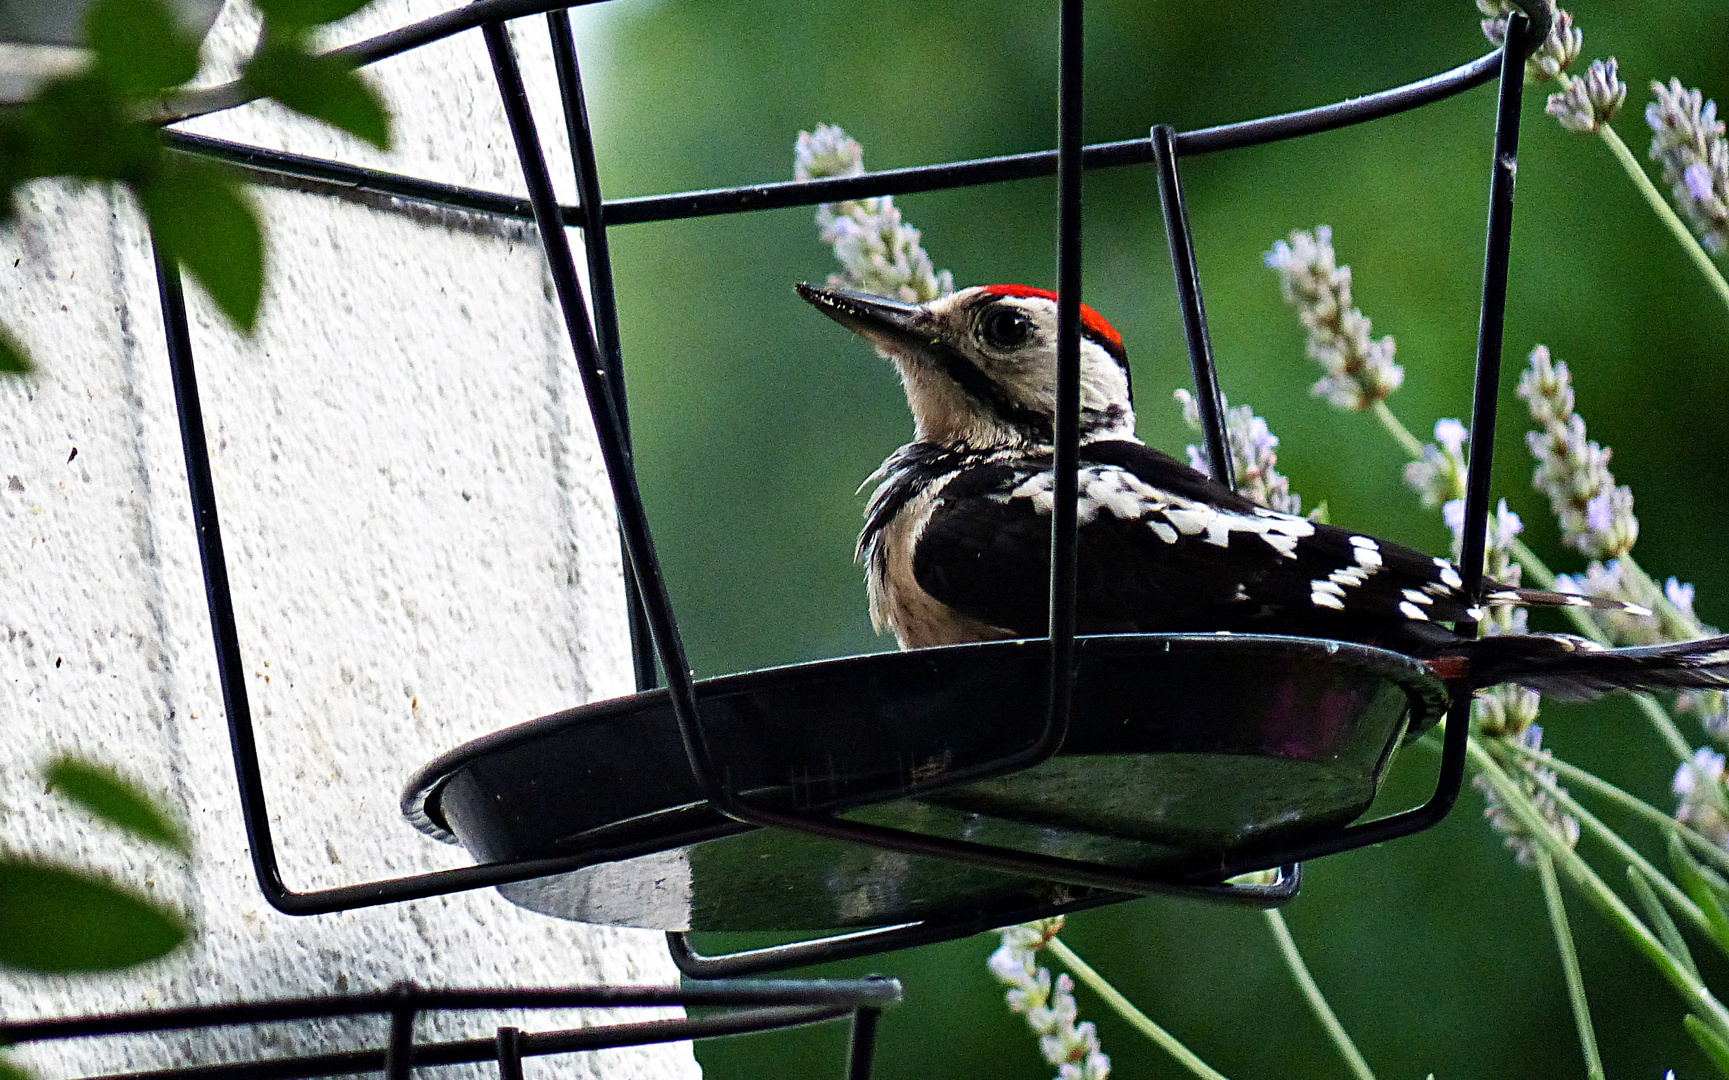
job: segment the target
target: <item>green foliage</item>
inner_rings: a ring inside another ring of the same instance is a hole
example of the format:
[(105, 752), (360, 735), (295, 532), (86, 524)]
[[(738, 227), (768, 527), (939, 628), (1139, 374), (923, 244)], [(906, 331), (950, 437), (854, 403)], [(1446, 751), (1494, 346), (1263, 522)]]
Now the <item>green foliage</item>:
[(187, 83), (197, 72), (199, 64), (199, 42), (183, 30), (173, 13), (158, 0), (101, 0), (90, 11), (86, 21), (86, 41), (95, 55), (97, 72), (124, 95), (143, 96)]
[(366, 6), (371, 0), (255, 0), (255, 6), (272, 22), (288, 27), (306, 27), (334, 22), (354, 14)]
[(336, 57), (311, 55), (296, 45), (280, 39), (266, 39), (246, 69), (245, 82), (261, 96), (271, 97), (287, 107), (351, 133), (384, 150), (390, 142), (389, 116), (379, 95), (349, 64)]
[(1725, 951), (1729, 951), (1729, 919), (1722, 907), (1719, 890), (1710, 879), (1716, 876), (1698, 863), (1678, 836), (1670, 834), (1669, 855), (1677, 882), (1705, 915), (1713, 938)]
[[(149, 897), (82, 868), (55, 865), (20, 856), (0, 855), (0, 967), (42, 975), (114, 970), (156, 959), (180, 947), (191, 929), (185, 917)], [(63, 756), (50, 764), (45, 772), (49, 788), (103, 820), (138, 837), (189, 856), (190, 843), (183, 829), (151, 796), (107, 767)]]
[(1647, 875), (1636, 865), (1629, 865), (1627, 870), (1630, 884), (1645, 911), (1650, 922), (1664, 946), (1683, 968), (1696, 979), (1701, 976), (1691, 953), (1668, 911), (1659, 900)]
[(0, 1058), (0, 1080), (32, 1080), (30, 1074), (9, 1062), (5, 1058)]
[(166, 847), (183, 855), (190, 855), (190, 842), (182, 827), (147, 794), (107, 767), (70, 757), (60, 757), (50, 764), (46, 771), (46, 778), (51, 789), (97, 816), (141, 838)]
[(40, 974), (100, 971), (129, 967), (167, 954), (185, 941), (189, 930), (183, 919), (148, 898), (84, 871), (7, 858), (0, 861), (0, 967)]
[(1722, 1075), (1729, 1078), (1729, 1045), (1704, 1022), (1691, 1012), (1684, 1017), (1683, 1022), (1686, 1029)]
[(27, 374), (31, 369), (31, 365), (28, 357), (20, 346), (0, 327), (0, 374)]
[(9, 116), (16, 128), (8, 141), (16, 145), (18, 154), (11, 167), (14, 182), (45, 176), (67, 176), (94, 180), (139, 181), (157, 165), (163, 153), (160, 135), (153, 129), (133, 121), (126, 115), (130, 100), (96, 70), (47, 84), (36, 97)]
[[(255, 327), (263, 289), (264, 240), (256, 212), (225, 169), (168, 152), (156, 125), (147, 119), (152, 107), (181, 88), (198, 72), (200, 43), (182, 27), (163, 0), (100, 0), (86, 18), (85, 39), (94, 60), (86, 70), (45, 84), (31, 101), (0, 109), (0, 225), (11, 221), (16, 187), (33, 178), (59, 176), (126, 184), (133, 190), (162, 251), (188, 270), (235, 326), (248, 333)], [(382, 149), (390, 145), (389, 117), (380, 98), (345, 59), (311, 53), (309, 30), (360, 11), (370, 0), (269, 0), (258, 5), (265, 16), (260, 49), (242, 68), (241, 86), (250, 96), (271, 97), (292, 110), (337, 127)], [(29, 372), (29, 358), (17, 341), (0, 333), (0, 375)]]
[(201, 161), (177, 156), (168, 158), (135, 189), (150, 224), (154, 237), (165, 253), (189, 270), (223, 312), (243, 330), (251, 330), (255, 324), (263, 286), (263, 235), (250, 203), (223, 169)]

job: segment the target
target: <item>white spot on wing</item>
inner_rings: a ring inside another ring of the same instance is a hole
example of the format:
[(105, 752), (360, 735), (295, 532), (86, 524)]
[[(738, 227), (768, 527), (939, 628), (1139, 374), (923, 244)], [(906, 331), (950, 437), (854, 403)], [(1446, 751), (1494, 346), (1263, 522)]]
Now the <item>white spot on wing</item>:
[(1408, 601), (1425, 607), (1433, 604), (1433, 598), (1425, 593), (1418, 590), (1406, 588), (1402, 590), (1402, 594)]
[(1415, 604), (1409, 601), (1402, 601), (1399, 606), (1400, 613), (1409, 619), (1427, 621), (1429, 616)]
[(1316, 606), (1329, 608), (1337, 610), (1345, 610), (1345, 604), (1340, 598), (1329, 593), (1317, 589), (1311, 592), (1311, 602)]
[[(1116, 466), (1092, 465), (1081, 470), (1076, 516), (1083, 525), (1104, 512), (1124, 521), (1144, 521), (1164, 543), (1176, 543), (1178, 536), (1200, 536), (1206, 543), (1227, 548), (1236, 532), (1259, 536), (1279, 555), (1294, 559), (1299, 540), (1314, 535), (1315, 525), (1306, 519), (1256, 507), (1252, 513), (1228, 512), (1163, 490)], [(1037, 513), (1050, 514), (1053, 506), (1053, 477), (1048, 471), (1025, 476), (1009, 494), (1008, 499), (1029, 499)], [(1155, 513), (1163, 517), (1162, 522), (1149, 516)]]

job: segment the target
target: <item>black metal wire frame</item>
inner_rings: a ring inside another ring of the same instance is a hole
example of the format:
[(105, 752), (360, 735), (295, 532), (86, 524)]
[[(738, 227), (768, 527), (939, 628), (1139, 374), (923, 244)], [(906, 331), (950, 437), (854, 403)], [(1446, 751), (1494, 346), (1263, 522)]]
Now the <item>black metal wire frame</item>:
[[(384, 991), (321, 997), (173, 1008), (98, 1016), (0, 1022), (0, 1045), (130, 1034), (194, 1030), (374, 1015), (390, 1018), (384, 1047), (129, 1073), (104, 1080), (284, 1080), (382, 1072), (387, 1080), (408, 1080), (411, 1068), (496, 1061), (501, 1080), (522, 1080), (522, 1058), (776, 1030), (851, 1017), (846, 1080), (869, 1080), (880, 1012), (902, 1000), (902, 986), (894, 979), (872, 977), (856, 980), (772, 980), (716, 981), (675, 986), (496, 989), (435, 989), (404, 983)], [(701, 1016), (539, 1032), (501, 1025), (493, 1038), (417, 1043), (413, 1035), (417, 1017), (428, 1012), (526, 1010), (626, 1007), (712, 1008), (718, 1011)]]
[[(1528, 0), (1532, 18), (1511, 17), (1504, 48), (1438, 76), (1342, 103), (1185, 133), (1159, 127), (1148, 140), (1081, 146), (1081, 0), (1061, 0), (1058, 149), (797, 184), (774, 184), (603, 202), (595, 179), (594, 154), (568, 22), (559, 11), (549, 17), (581, 202), (575, 209), (557, 204), (514, 52), (500, 19), (571, 6), (526, 0), (479, 0), (470, 6), (354, 47), (350, 56), (370, 61), (478, 25), (485, 38), (530, 196), (523, 200), (179, 133), (166, 133), (171, 146), (329, 188), (367, 190), (537, 223), (594, 422), (626, 549), (634, 628), (647, 627), (652, 657), (637, 634), (638, 685), (651, 685), (655, 658), (664, 674), (692, 773), (717, 810), (745, 824), (783, 828), (1128, 895), (1214, 884), (1239, 873), (1282, 865), (1294, 885), (1294, 862), (1411, 833), (1439, 821), (1455, 801), (1463, 772), (1468, 699), (1452, 707), (1436, 793), (1417, 809), (1353, 827), (1291, 850), (1211, 867), (1186, 884), (1100, 865), (753, 805), (729, 788), (724, 761), (708, 737), (631, 462), (621, 364), (605, 233), (611, 225), (957, 187), (1057, 173), (1058, 177), (1059, 393), (1056, 420), (1056, 511), (1053, 517), (1050, 696), (1046, 727), (1032, 747), (977, 770), (981, 777), (1028, 767), (1058, 751), (1066, 731), (1073, 673), (1080, 286), (1080, 179), (1083, 168), (1155, 162), (1214, 469), (1228, 460), (1218, 393), (1175, 158), (1292, 138), (1371, 120), (1444, 99), (1500, 75), (1466, 510), (1464, 573), (1467, 589), (1480, 582), (1508, 259), (1523, 59), (1549, 26), (1548, 0)], [(539, 877), (644, 852), (620, 850), (476, 866), (300, 893), (283, 884), (274, 851), (222, 547), (178, 270), (158, 259), (160, 290), (216, 651), (255, 874), (267, 901), (286, 914), (312, 914), (406, 900)], [(583, 228), (597, 315), (592, 324), (565, 230)], [(872, 933), (881, 942), (940, 929), (918, 924), (842, 937), (855, 943)], [(1242, 895), (1258, 902), (1277, 902), (1285, 885)]]

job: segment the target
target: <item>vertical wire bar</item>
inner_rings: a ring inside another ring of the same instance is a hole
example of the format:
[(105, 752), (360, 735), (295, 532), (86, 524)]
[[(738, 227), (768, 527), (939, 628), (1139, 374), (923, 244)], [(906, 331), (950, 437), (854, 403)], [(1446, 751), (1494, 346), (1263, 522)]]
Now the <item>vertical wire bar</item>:
[(1049, 617), (1050, 665), (1047, 725), (1039, 748), (1053, 754), (1066, 736), (1070, 715), (1075, 659), (1080, 387), (1080, 301), (1082, 285), (1081, 246), (1083, 0), (1061, 0), (1059, 33), (1057, 290), (1058, 294), (1057, 387), (1054, 418), (1053, 497)]
[[(583, 238), (595, 328), (604, 362), (603, 377), (610, 390), (620, 423), (625, 455), (634, 464), (615, 292), (595, 151), (572, 29), (567, 9), (546, 13), (583, 222)], [(627, 569), (625, 580), (627, 614), (637, 690), (642, 691), (658, 686), (653, 640), (636, 575)], [(629, 552), (624, 550), (624, 563), (629, 568)], [(621, 531), (621, 547), (627, 547)]]
[(521, 1031), (517, 1027), (504, 1026), (497, 1029), (495, 1035), (495, 1045), (499, 1080), (524, 1080), (522, 1061), (523, 1056)]
[(227, 724), (253, 870), (267, 900), (276, 906), (288, 891), (280, 876), (264, 798), (262, 778), (220, 528), (209, 453), (196, 376), (179, 265), (165, 257), (152, 238), (152, 248), (191, 502)]
[(864, 1007), (854, 1011), (852, 1020), (846, 1069), (846, 1080), (870, 1080), (872, 1073), (877, 1030), (880, 1017), (880, 1009)]
[(1169, 249), (1196, 392), (1196, 402), (1201, 422), (1211, 478), (1234, 491), (1236, 487), (1225, 424), (1224, 398), (1218, 380), (1199, 281), (1192, 236), (1178, 170), (1174, 128), (1167, 124), (1151, 128), (1151, 140)]
[[(1513, 200), (1525, 60), (1531, 39), (1528, 17), (1516, 13), (1510, 17), (1501, 61), (1474, 394), (1461, 572), (1463, 589), (1468, 595), (1480, 587), (1486, 536), (1488, 489), (1499, 382), (1509, 266)], [(1449, 708), (1434, 795), (1420, 807), (1337, 831), (1290, 854), (1302, 858), (1314, 858), (1396, 838), (1430, 827), (1444, 818), (1455, 804), (1462, 784), (1468, 744), (1471, 696), (1464, 693)], [(1475, 621), (1460, 621), (1455, 628), (1464, 635), (1475, 635)]]
[[(1509, 73), (1502, 77), (1497, 115), (1497, 133), (1490, 192), (1489, 217), (1467, 475), (1461, 566), (1465, 595), (1474, 595), (1481, 588), (1485, 552), (1490, 479), (1501, 369), (1514, 192), (1517, 167), (1516, 149), (1523, 89), (1522, 78)], [(1517, 13), (1509, 17), (1503, 65), (1523, 65), (1523, 41), (1529, 20)], [(1475, 620), (1460, 622), (1459, 633), (1475, 635)]]
[[(1485, 256), (1484, 280), (1472, 414), (1461, 562), (1464, 595), (1477, 596), (1482, 586), (1494, 437), (1501, 377), (1505, 312), (1525, 56), (1530, 23), (1525, 14), (1510, 15), (1503, 50)], [(1441, 812), (1450, 807), (1463, 780), (1471, 704), (1468, 693), (1449, 712), (1436, 798), (1452, 793)], [(1475, 638), (1478, 628), (1476, 619), (1457, 622), (1456, 632)]]
[(641, 585), (645, 607), (688, 762), (696, 779), (707, 791), (731, 801), (721, 790), (700, 722), (691, 673), (659, 564), (614, 399), (602, 375), (604, 368), (534, 121), (513, 47), (502, 23), (487, 23), (482, 28), (522, 170), (562, 314), (576, 356), (632, 569)]
[(417, 991), (412, 983), (398, 983), (392, 990), (389, 1037), (386, 1048), (384, 1073), (386, 1080), (410, 1080), (413, 1046), (413, 1031), (417, 1010)]

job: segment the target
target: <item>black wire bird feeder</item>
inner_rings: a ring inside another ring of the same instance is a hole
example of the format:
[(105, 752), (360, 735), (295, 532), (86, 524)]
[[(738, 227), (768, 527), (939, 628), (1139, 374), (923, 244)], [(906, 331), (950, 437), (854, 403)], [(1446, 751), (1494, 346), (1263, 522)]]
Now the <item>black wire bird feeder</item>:
[[(1076, 636), (1074, 611), (1079, 407), (1080, 183), (1083, 169), (1150, 163), (1156, 171), (1210, 462), (1228, 462), (1221, 405), (1180, 181), (1179, 159), (1313, 134), (1403, 112), (1498, 80), (1462, 566), (1467, 595), (1480, 584), (1501, 350), (1524, 59), (1550, 28), (1548, 0), (1520, 0), (1501, 49), (1419, 82), (1322, 107), (1193, 131), (1154, 127), (1147, 139), (1081, 145), (1082, 0), (1061, 0), (1058, 149), (830, 179), (602, 201), (569, 18), (548, 0), (480, 0), (340, 51), (363, 65), (477, 27), (484, 35), (529, 193), (527, 200), (169, 130), (174, 149), (238, 164), (263, 180), (352, 195), (355, 190), (536, 223), (587, 396), (622, 531), (639, 693), (535, 719), (464, 745), (418, 770), (401, 800), (407, 819), (432, 837), (465, 845), (478, 862), (470, 867), (301, 893), (283, 885), (269, 824), (178, 272), (158, 262), (161, 298), (226, 712), (255, 873), (267, 901), (286, 914), (318, 914), (496, 885), (512, 902), (562, 918), (667, 929), (679, 968), (697, 978), (760, 972), (944, 940), (1040, 916), (1166, 891), (1271, 906), (1296, 895), (1301, 861), (1410, 834), (1439, 822), (1455, 803), (1463, 774), (1470, 705), (1414, 658), (1358, 644), (1281, 636), (1157, 634)], [(697, 681), (691, 676), (633, 468), (606, 229), (613, 226), (979, 185), (1056, 173), (1059, 363), (1049, 636), (838, 659)], [(546, 14), (575, 164), (579, 205), (559, 206), (504, 20)], [(1448, 717), (1436, 790), (1421, 807), (1361, 823), (1398, 744)], [(714, 958), (693, 951), (685, 930), (843, 931), (782, 946)], [(583, 229), (592, 297), (584, 296), (565, 228)], [(1278, 870), (1270, 884), (1232, 883), (1249, 871)]]

